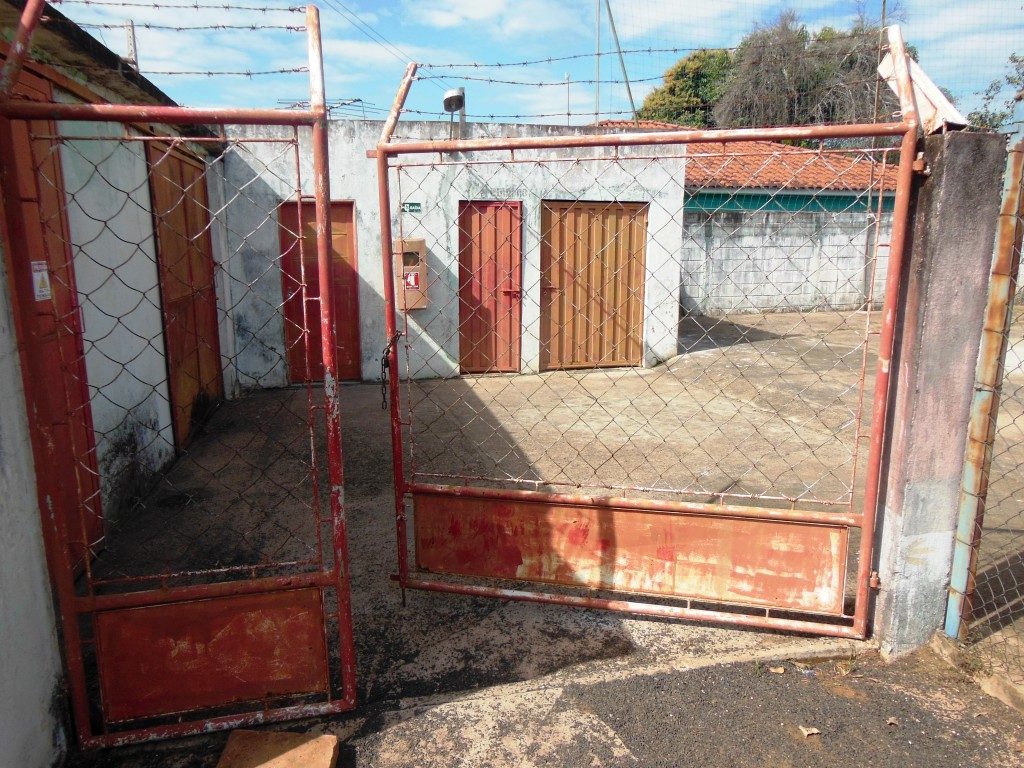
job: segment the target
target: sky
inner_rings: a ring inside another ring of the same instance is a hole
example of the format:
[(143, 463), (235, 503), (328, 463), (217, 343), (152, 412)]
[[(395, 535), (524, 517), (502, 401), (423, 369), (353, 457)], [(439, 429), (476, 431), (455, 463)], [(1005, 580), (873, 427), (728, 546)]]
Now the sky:
[[(599, 94), (601, 118), (628, 118), (630, 106), (607, 15), (602, 12), (598, 50), (595, 0), (319, 0), (328, 100), (335, 103), (357, 100), (334, 110), (337, 116), (380, 118), (386, 114), (408, 60), (435, 65), (535, 61), (530, 66), (423, 68), (408, 101), (409, 117), (438, 118), (445, 89), (465, 86), (469, 118), (559, 123), (591, 123), (598, 108), (594, 80), (603, 80)], [(304, 24), (304, 14), (291, 11), (288, 0), (183, 0), (71, 2), (58, 3), (64, 14), (83, 24), (118, 25), (128, 18), (135, 20), (140, 70), (179, 103), (196, 106), (276, 106), (308, 99), (308, 75), (298, 72), (248, 76), (226, 75), (160, 74), (169, 71), (249, 72), (298, 69), (306, 64), (306, 32), (282, 28)], [(855, 0), (611, 0), (612, 11), (636, 105), (660, 82), (663, 72), (689, 49), (736, 45), (755, 24), (769, 22), (785, 9), (793, 9), (810, 29), (849, 26), (858, 11)], [(901, 0), (899, 12), (905, 39), (917, 47), (921, 65), (936, 83), (951, 90), (964, 113), (978, 104), (980, 91), (1005, 71), (1010, 53), (1024, 53), (1024, 0)], [(119, 53), (126, 52), (126, 33), (121, 29), (88, 27), (89, 31)], [(865, 14), (878, 18), (881, 0), (863, 0)], [(164, 29), (157, 26), (199, 27), (228, 24), (248, 29)], [(207, 2), (210, 7), (172, 7)], [(246, 6), (225, 11), (225, 3)]]

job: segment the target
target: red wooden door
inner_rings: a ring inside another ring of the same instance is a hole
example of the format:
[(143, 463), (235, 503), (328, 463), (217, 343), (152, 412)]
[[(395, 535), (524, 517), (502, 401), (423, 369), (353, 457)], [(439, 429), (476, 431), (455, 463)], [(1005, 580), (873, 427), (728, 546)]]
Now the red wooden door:
[(203, 167), (199, 161), (159, 143), (152, 142), (147, 145), (150, 173), (150, 186), (157, 243), (158, 262), (170, 396), (175, 443), (179, 450), (187, 444), (194, 423), (202, 420), (213, 405), (223, 399), (224, 391), (220, 360), (216, 298), (208, 200)]
[[(312, 201), (303, 201), (301, 205), (301, 226), (297, 204), (293, 202), (283, 204), (280, 209), (280, 240), (282, 256), (282, 274), (285, 302), (285, 337), (290, 380), (294, 383), (323, 379), (323, 369), (319, 307), (315, 300), (319, 294), (314, 205)], [(332, 246), (332, 294), (339, 375), (342, 380), (357, 380), (361, 379), (358, 291), (359, 284), (354, 221), (354, 204), (350, 202), (331, 202)], [(307, 341), (304, 330), (308, 330), (308, 346), (310, 353), (308, 377), (306, 355)], [(303, 278), (306, 286), (305, 295), (307, 311), (303, 313)], [(301, 246), (298, 236), (301, 232)]]
[[(0, 121), (0, 145), (4, 146), (2, 157), (5, 210), (11, 242), (7, 256), (14, 288), (26, 398), (33, 430), (33, 444), (39, 494), (47, 508), (52, 505), (61, 539), (57, 546), (66, 546), (73, 567), (80, 568), (87, 548), (95, 552), (102, 544), (104, 529), (93, 428), (73, 260), (66, 214), (65, 193), (57, 140), (32, 136), (56, 136), (55, 124), (47, 121)], [(50, 83), (23, 72), (15, 89), (16, 98), (52, 102)]]
[(521, 207), (518, 201), (494, 202), (462, 201), (459, 212), (459, 308), (460, 367), (463, 373), (516, 372), (520, 369), (521, 339)]

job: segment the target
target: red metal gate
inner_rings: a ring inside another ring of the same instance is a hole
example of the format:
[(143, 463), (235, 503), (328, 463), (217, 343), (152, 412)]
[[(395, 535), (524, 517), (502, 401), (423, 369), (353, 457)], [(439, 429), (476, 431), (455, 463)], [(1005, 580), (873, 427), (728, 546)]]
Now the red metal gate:
[[(897, 73), (899, 121), (858, 124), (626, 133), (510, 128), (508, 137), (435, 140), (393, 135), (413, 80), (429, 78), (410, 64), (377, 148), (382, 250), (387, 310), (399, 584), (403, 587), (860, 638), (869, 632), (873, 544), (890, 383), (890, 369), (917, 123), (902, 36), (891, 27), (887, 45)], [(514, 205), (523, 211), (521, 365), (515, 374), (460, 366), (460, 293), (468, 288), (454, 244), (484, 252), (495, 249), (457, 214), (476, 201)], [(415, 302), (395, 303), (393, 270), (399, 243), (424, 242), (427, 273)], [(545, 272), (545, 263), (560, 265), (559, 286)], [(560, 311), (551, 312), (549, 293), (561, 290)], [(874, 365), (873, 398), (865, 372)], [(459, 78), (457, 63), (443, 73)]]
[[(213, 109), (107, 104), (79, 85), (68, 86), (81, 104), (15, 85), (23, 68), (64, 83), (49, 66), (24, 60), (44, 3), (30, 1), (0, 79), (0, 161), (10, 242), (6, 244), (21, 344), (51, 576), (57, 593), (65, 664), (76, 733), (82, 746), (96, 747), (343, 711), (355, 706), (355, 665), (350, 610), (330, 252), (331, 240), (326, 123), (318, 13), (312, 5), (306, 12), (307, 31), (311, 95), (308, 110)], [(308, 365), (288, 383), (279, 208), (291, 205), (297, 223), (304, 204), (298, 133), (311, 129), (315, 238), (290, 232), (300, 251), (297, 279), (303, 310), (294, 318)], [(314, 374), (309, 363), (314, 329), (321, 340), (324, 371)], [(28, 343), (42, 334), (57, 340), (45, 347)], [(302, 249), (313, 245), (316, 259), (302, 259)], [(250, 126), (278, 126), (277, 131), (255, 133)], [(319, 279), (305, 273), (315, 263)]]

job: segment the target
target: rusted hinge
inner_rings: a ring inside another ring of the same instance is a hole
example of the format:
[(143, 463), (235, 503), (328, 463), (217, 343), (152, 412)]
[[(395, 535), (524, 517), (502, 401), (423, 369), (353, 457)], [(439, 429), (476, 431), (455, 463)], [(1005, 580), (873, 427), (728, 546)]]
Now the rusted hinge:
[(912, 169), (915, 173), (919, 173), (925, 175), (930, 175), (930, 169), (924, 157), (923, 153), (918, 153), (912, 164)]
[(878, 572), (876, 571), (872, 571), (869, 578), (869, 587), (874, 590), (880, 589), (881, 583)]

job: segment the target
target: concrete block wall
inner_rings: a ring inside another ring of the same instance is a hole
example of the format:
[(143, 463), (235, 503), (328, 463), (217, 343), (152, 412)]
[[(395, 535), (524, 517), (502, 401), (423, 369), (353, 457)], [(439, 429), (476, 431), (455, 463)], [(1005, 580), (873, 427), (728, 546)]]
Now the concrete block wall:
[(821, 309), (853, 310), (862, 307), (870, 294), (873, 306), (880, 306), (884, 290), (892, 216), (884, 213), (878, 232), (878, 256), (875, 260), (875, 215), (867, 212), (764, 212), (755, 211), (685, 212), (681, 303), (684, 311), (712, 315), (731, 312), (798, 311)]

